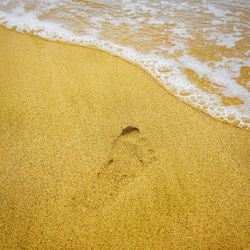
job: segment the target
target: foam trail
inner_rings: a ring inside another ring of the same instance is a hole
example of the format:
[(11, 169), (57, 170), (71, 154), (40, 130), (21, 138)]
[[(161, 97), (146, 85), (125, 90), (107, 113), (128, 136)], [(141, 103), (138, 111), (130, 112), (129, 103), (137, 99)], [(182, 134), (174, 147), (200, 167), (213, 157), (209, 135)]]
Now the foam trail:
[(13, 28), (21, 32), (29, 32), (46, 39), (72, 43), (87, 46), (93, 46), (119, 56), (135, 63), (147, 71), (164, 85), (166, 89), (179, 98), (195, 107), (199, 108), (214, 117), (247, 129), (250, 129), (250, 62), (249, 58), (250, 50), (248, 43), (250, 39), (249, 20), (250, 1), (228, 1), (224, 0), (200, 1), (170, 0), (166, 1), (132, 0), (94, 0), (90, 1), (80, 0), (42, 0), (38, 2), (34, 0), (1, 0), (0, 5), (0, 23), (8, 28)]

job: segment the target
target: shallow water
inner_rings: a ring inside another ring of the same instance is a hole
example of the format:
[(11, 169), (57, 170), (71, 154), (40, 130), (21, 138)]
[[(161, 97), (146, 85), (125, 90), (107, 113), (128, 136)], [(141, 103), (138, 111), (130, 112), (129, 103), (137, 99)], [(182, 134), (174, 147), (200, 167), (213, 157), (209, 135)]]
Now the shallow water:
[(156, 78), (172, 93), (179, 98), (192, 105), (203, 110), (212, 116), (229, 122), (244, 128), (250, 128), (250, 48), (249, 44), (250, 38), (250, 0), (237, 1), (223, 0), (213, 0), (209, 1), (203, 0), (190, 1), (178, 0), (155, 1), (145, 0), (93, 0), (89, 1), (81, 0), (42, 0), (38, 2), (34, 0), (0, 0), (0, 23), (9, 28), (14, 28), (18, 31), (30, 32), (46, 39), (63, 41), (82, 45), (93, 46), (119, 56), (135, 63), (150, 73)]

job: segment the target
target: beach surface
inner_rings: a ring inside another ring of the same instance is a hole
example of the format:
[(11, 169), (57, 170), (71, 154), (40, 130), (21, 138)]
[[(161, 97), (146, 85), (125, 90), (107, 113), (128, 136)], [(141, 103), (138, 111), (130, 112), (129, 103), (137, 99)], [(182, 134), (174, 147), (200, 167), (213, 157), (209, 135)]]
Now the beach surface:
[(36, 37), (0, 28), (0, 212), (0, 249), (195, 249), (246, 249), (250, 247), (249, 241), (250, 201), (249, 169), (250, 163), (250, 135), (249, 131), (220, 122), (178, 100), (167, 92), (156, 80), (139, 68), (123, 60), (98, 50), (94, 49), (46, 41)]

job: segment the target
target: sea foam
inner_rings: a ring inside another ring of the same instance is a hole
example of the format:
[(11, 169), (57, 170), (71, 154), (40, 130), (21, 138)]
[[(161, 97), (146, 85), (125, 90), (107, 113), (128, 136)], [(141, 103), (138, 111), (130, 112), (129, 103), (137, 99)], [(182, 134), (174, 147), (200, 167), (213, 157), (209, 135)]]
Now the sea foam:
[(1, 0), (0, 5), (0, 23), (8, 28), (14, 28), (20, 32), (28, 32), (49, 40), (54, 40), (99, 48), (109, 53), (119, 56), (136, 64), (148, 72), (167, 88), (166, 89), (177, 97), (189, 104), (204, 111), (214, 117), (247, 129), (250, 129), (250, 77), (249, 42), (250, 38), (248, 13), (250, 8), (250, 1), (230, 1), (224, 0), (200, 1), (169, 0), (165, 1), (135, 0), (93, 0), (89, 1), (81, 0), (43, 0), (39, 1), (31, 0)]

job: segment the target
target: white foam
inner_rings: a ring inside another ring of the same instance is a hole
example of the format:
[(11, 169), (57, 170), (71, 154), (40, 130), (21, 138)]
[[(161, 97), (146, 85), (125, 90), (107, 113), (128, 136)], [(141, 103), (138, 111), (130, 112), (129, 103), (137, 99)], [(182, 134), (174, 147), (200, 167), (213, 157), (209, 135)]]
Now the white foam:
[(235, 43), (239, 41), (243, 38), (235, 36), (238, 34), (231, 34), (215, 33), (215, 32), (208, 36), (208, 40), (216, 40), (216, 44), (221, 46), (225, 46), (229, 48), (231, 48), (235, 46), (237, 44)]
[(206, 6), (209, 12), (213, 14), (214, 16), (219, 17), (225, 17), (226, 15), (226, 14), (230, 13), (230, 11), (221, 9), (217, 7), (213, 6), (215, 5), (207, 4), (207, 6)]
[[(1, 0), (0, 5), (0, 23), (9, 28), (15, 27), (17, 31), (30, 32), (43, 38), (53, 40), (58, 40), (82, 45), (93, 46), (131, 61), (143, 68), (156, 78), (170, 91), (174, 93), (177, 97), (194, 106), (202, 109), (212, 116), (229, 121), (228, 116), (234, 116), (239, 122), (239, 126), (250, 128), (250, 124), (245, 122), (243, 118), (250, 118), (250, 94), (245, 88), (237, 83), (236, 78), (240, 76), (241, 66), (249, 66), (249, 60), (242, 57), (229, 57), (224, 54), (223, 60), (202, 62), (193, 55), (189, 55), (190, 41), (202, 37), (208, 41), (212, 41), (216, 44), (231, 49), (245, 36), (245, 31), (248, 27), (248, 22), (239, 19), (244, 15), (243, 7), (250, 8), (244, 1), (234, 2), (223, 0), (203, 1), (194, 3), (190, 1), (172, 0), (164, 1), (134, 0), (108, 0), (78, 1), (55, 0), (51, 1), (45, 0), (38, 1), (32, 0)], [(237, 106), (233, 105), (224, 106), (218, 94), (206, 92), (190, 81), (184, 73), (185, 68), (191, 69), (200, 77), (206, 77), (216, 86), (220, 86), (220, 94), (229, 97), (238, 97), (245, 103)], [(204, 22), (193, 22), (194, 12), (197, 18), (201, 18)], [(249, 55), (249, 51), (244, 51), (245, 56)], [(182, 95), (184, 90), (190, 94)], [(33, 3), (31, 9), (26, 7)]]

